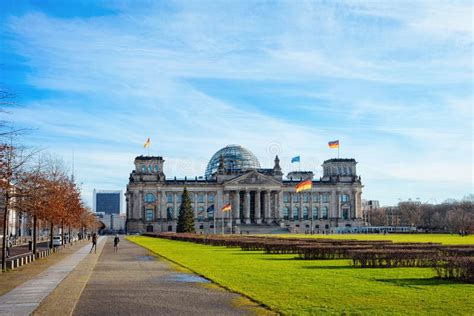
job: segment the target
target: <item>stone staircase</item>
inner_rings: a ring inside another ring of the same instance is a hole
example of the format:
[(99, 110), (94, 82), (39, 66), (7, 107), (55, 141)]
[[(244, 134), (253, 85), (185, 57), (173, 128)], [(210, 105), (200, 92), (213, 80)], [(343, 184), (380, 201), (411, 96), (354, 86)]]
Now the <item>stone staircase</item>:
[(288, 228), (283, 228), (276, 224), (240, 224), (235, 226), (234, 225), (234, 229), (235, 233), (240, 234), (285, 234), (289, 233), (289, 232)]

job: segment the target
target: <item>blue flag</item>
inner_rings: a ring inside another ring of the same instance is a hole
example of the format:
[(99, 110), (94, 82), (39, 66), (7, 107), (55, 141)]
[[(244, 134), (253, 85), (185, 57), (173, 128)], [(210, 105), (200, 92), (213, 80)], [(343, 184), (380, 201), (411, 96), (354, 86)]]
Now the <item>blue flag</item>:
[(300, 162), (300, 156), (295, 156), (297, 157), (293, 157), (291, 160), (291, 163), (298, 162)]

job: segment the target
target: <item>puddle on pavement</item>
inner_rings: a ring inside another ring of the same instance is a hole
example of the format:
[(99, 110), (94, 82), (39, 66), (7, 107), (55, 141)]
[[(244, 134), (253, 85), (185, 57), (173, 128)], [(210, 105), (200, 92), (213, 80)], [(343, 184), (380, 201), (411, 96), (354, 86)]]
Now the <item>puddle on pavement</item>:
[(206, 279), (196, 275), (188, 274), (173, 274), (168, 276), (165, 278), (169, 281), (181, 282), (186, 283), (210, 283), (210, 281)]
[(141, 256), (136, 256), (136, 259), (139, 261), (153, 261), (155, 258), (153, 256), (145, 255), (139, 255)]

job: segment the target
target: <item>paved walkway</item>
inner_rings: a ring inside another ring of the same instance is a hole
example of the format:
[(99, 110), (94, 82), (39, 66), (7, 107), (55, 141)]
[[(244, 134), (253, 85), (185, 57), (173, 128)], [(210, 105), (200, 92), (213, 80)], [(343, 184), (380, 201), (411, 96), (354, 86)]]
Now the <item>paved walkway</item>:
[(151, 255), (149, 251), (125, 240), (121, 240), (119, 253), (113, 253), (112, 238), (109, 238), (74, 310), (73, 315), (193, 315), (250, 315), (255, 314), (256, 305), (246, 309), (236, 306), (237, 302), (242, 302), (242, 296), (224, 290), (203, 286), (203, 279), (191, 274), (177, 272), (173, 270), (170, 264)]
[[(39, 305), (60, 283), (88, 254), (90, 249), (90, 243), (60, 262), (52, 266), (33, 279), (22, 284), (11, 291), (0, 297), (0, 315), (30, 315)], [(101, 243), (105, 241), (105, 238), (101, 237), (98, 242)]]

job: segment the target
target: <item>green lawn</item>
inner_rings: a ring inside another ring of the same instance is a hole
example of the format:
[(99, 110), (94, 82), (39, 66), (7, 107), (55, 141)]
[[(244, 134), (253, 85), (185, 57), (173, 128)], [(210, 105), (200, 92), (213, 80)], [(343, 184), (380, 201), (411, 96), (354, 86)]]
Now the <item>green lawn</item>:
[(284, 234), (280, 235), (265, 235), (271, 237), (298, 238), (320, 238), (343, 239), (372, 240), (390, 240), (394, 242), (429, 242), (440, 243), (448, 245), (450, 244), (454, 245), (459, 244), (474, 244), (474, 235), (470, 235), (465, 237), (455, 234), (389, 234), (385, 235), (381, 234), (348, 234), (326, 235), (316, 235), (294, 234)]
[(322, 260), (314, 261), (294, 260), (294, 255), (267, 255), (261, 252), (246, 252), (234, 248), (218, 247), (140, 236), (133, 236), (128, 239), (225, 287), (244, 294), (276, 311), (286, 314), (297, 315), (322, 314), (387, 314), (474, 315), (474, 285), (451, 282), (435, 279), (435, 273), (429, 268), (356, 269), (349, 266), (349, 260)]

